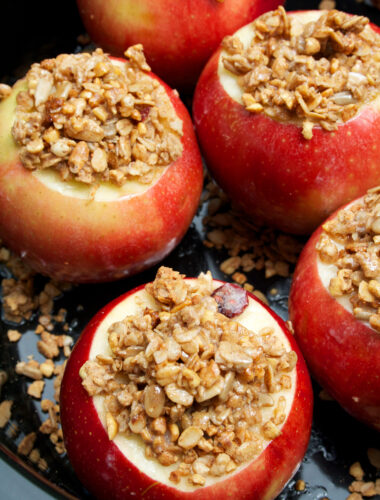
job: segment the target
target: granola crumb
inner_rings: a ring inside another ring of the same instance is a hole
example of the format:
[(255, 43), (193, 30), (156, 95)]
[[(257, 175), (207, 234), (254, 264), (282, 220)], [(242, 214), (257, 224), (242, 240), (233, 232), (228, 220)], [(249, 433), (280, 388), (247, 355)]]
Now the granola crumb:
[(10, 330), (7, 331), (7, 335), (10, 342), (17, 342), (19, 341), (21, 337), (21, 333), (19, 331), (10, 329)]
[(306, 484), (304, 480), (300, 479), (296, 481), (295, 486), (296, 491), (304, 491), (306, 487)]
[(27, 394), (37, 399), (40, 399), (43, 391), (44, 390), (45, 382), (41, 380), (37, 380), (30, 384), (30, 385), (27, 390)]
[(322, 0), (319, 4), (318, 9), (323, 10), (330, 10), (335, 9), (336, 5), (336, 4), (335, 0)]
[(363, 480), (364, 476), (364, 470), (363, 470), (361, 465), (360, 462), (356, 462), (352, 464), (349, 469), (349, 474), (359, 481)]
[(20, 455), (24, 455), (26, 456), (30, 454), (34, 446), (37, 436), (36, 432), (31, 432), (24, 437), (19, 444), (17, 448), (17, 450)]
[(13, 403), (13, 401), (9, 400), (5, 400), (0, 403), (0, 428), (4, 428), (8, 423), (11, 417), (11, 410)]

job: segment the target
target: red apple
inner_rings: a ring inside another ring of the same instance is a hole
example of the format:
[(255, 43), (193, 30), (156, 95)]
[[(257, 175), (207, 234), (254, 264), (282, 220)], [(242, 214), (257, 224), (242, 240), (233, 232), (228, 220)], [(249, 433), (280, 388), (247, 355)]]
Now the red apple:
[(182, 153), (178, 159), (170, 164), (159, 178), (146, 186), (130, 180), (120, 188), (104, 185), (96, 191), (95, 198), (91, 199), (91, 188), (75, 182), (65, 183), (60, 180), (59, 175), (49, 169), (34, 171), (25, 169), (19, 158), (19, 150), (12, 137), (11, 130), (15, 115), (16, 95), (25, 85), (22, 80), (16, 84), (11, 95), (0, 103), (0, 236), (12, 250), (21, 255), (36, 271), (60, 280), (79, 282), (91, 282), (118, 279), (140, 271), (160, 261), (176, 246), (185, 233), (197, 208), (203, 184), (203, 169), (200, 155), (189, 114), (176, 93), (151, 73), (151, 78), (157, 79), (166, 91), (178, 117), (183, 122)]
[[(210, 172), (225, 192), (248, 214), (257, 222), (267, 224), (290, 233), (309, 234), (335, 209), (365, 192), (369, 188), (377, 185), (380, 179), (380, 150), (378, 146), (380, 135), (380, 95), (360, 108), (354, 117), (342, 124), (333, 132), (328, 132), (316, 125), (313, 130), (313, 136), (309, 141), (303, 137), (299, 124), (276, 121), (264, 113), (254, 114), (247, 111), (241, 101), (242, 92), (233, 74), (224, 69), (221, 60), (225, 52), (220, 48), (209, 61), (198, 82), (193, 103), (193, 115), (200, 144)], [(291, 19), (304, 23), (321, 16), (320, 10), (291, 13)], [(252, 29), (249, 24), (235, 34), (248, 45), (252, 37)], [(372, 29), (380, 32), (379, 28), (371, 25)]]
[[(268, 500), (276, 497), (297, 469), (306, 450), (310, 432), (312, 412), (312, 392), (308, 373), (301, 355), (285, 324), (276, 314), (250, 294), (248, 308), (234, 320), (257, 332), (264, 326), (274, 327), (276, 333), (288, 350), (292, 349), (297, 353), (298, 361), (293, 371), (294, 381), (287, 404), (287, 415), (282, 427), (280, 436), (268, 443), (261, 453), (252, 461), (239, 467), (236, 471), (221, 478), (210, 478), (206, 486), (196, 488), (187, 484), (184, 479), (178, 486), (168, 479), (169, 471), (175, 466), (164, 467), (155, 459), (145, 459), (144, 444), (140, 437), (129, 438), (118, 434), (112, 442), (108, 437), (102, 400), (97, 396), (91, 398), (83, 387), (79, 372), (86, 360), (95, 359), (96, 355), (109, 353), (107, 330), (111, 324), (122, 319), (128, 314), (133, 314), (136, 308), (136, 296), (142, 306), (156, 307), (150, 295), (140, 286), (115, 300), (102, 309), (90, 322), (79, 339), (68, 361), (62, 383), (60, 401), (62, 429), (69, 458), (80, 480), (98, 498), (126, 499), (133, 496), (150, 499), (167, 498), (222, 499), (226, 498)], [(213, 281), (213, 289), (222, 286), (221, 282)]]
[(155, 72), (172, 86), (188, 90), (192, 89), (203, 67), (224, 36), (230, 34), (243, 25), (264, 12), (275, 8), (285, 0), (214, 0), (163, 0), (159, 1), (153, 0), (110, 0), (106, 2), (99, 0), (76, 0), (86, 29), (93, 40), (103, 48), (115, 55), (122, 55), (127, 46), (142, 42), (149, 63)]
[[(292, 284), (289, 303), (290, 318), (293, 323), (296, 339), (315, 378), (342, 407), (355, 417), (380, 431), (380, 333), (374, 330), (367, 321), (362, 321), (354, 316), (351, 304), (346, 298), (333, 298), (328, 289), (331, 277), (336, 275), (336, 267), (332, 264), (328, 265), (321, 261), (316, 246), (324, 231), (322, 225), (313, 234), (301, 254), (295, 272)], [(335, 212), (328, 220), (334, 219), (339, 212)]]

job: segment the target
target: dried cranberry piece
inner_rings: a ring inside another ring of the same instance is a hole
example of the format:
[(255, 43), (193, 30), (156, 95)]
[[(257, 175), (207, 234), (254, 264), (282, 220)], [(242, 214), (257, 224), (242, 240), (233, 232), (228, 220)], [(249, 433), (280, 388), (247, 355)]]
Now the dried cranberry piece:
[(231, 318), (241, 314), (248, 305), (248, 296), (247, 292), (238, 285), (234, 284), (226, 283), (220, 287), (215, 290), (212, 294), (212, 296), (216, 301), (218, 305), (218, 311), (223, 314), (229, 318)]

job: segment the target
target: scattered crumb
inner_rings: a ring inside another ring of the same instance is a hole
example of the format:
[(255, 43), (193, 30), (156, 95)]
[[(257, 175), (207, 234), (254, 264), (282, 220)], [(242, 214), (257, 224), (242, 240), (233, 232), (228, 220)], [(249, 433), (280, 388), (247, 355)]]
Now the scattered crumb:
[(295, 489), (298, 491), (304, 491), (306, 487), (306, 484), (304, 480), (300, 479), (295, 483)]
[(36, 448), (34, 448), (30, 453), (28, 457), (31, 462), (35, 464), (37, 464), (40, 459), (40, 451)]
[(27, 390), (27, 394), (37, 399), (40, 399), (43, 391), (44, 390), (45, 382), (42, 380), (36, 380), (29, 386)]
[(336, 2), (333, 0), (322, 0), (319, 4), (318, 8), (321, 10), (331, 10), (336, 8)]
[(20, 332), (16, 330), (10, 329), (9, 331), (8, 329), (7, 335), (10, 342), (18, 342), (21, 337), (21, 333)]
[(354, 462), (349, 469), (349, 474), (355, 478), (355, 479), (360, 481), (363, 480), (364, 476), (364, 470), (363, 470), (361, 465), (360, 462)]
[(7, 424), (9, 421), (11, 417), (11, 409), (14, 401), (6, 400), (0, 403), (0, 428), (4, 428)]
[(25, 436), (19, 444), (17, 450), (19, 454), (24, 455), (26, 456), (30, 454), (34, 446), (37, 436), (36, 432), (31, 432)]

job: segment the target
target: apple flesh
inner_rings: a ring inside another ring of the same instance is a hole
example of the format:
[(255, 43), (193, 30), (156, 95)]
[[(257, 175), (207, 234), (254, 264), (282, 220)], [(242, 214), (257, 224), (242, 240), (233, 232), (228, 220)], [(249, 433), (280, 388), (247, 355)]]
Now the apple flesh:
[[(316, 246), (323, 232), (322, 225), (314, 232), (300, 256), (294, 275), (289, 300), (289, 313), (295, 332), (295, 336), (313, 376), (344, 409), (353, 416), (380, 431), (380, 334), (371, 327), (368, 322), (357, 319), (353, 314), (351, 305), (346, 298), (335, 299), (329, 292), (328, 287), (331, 277), (336, 274), (336, 266), (321, 263)], [(335, 212), (328, 220), (336, 217)]]
[(265, 12), (283, 4), (284, 0), (183, 0), (179, 2), (175, 0), (138, 0), (109, 0), (105, 2), (101, 0), (77, 0), (79, 10), (86, 29), (94, 42), (114, 55), (122, 55), (127, 46), (142, 42), (148, 62), (156, 73), (172, 86), (184, 90), (192, 90), (203, 67), (224, 36), (232, 33), (241, 26)]
[[(247, 111), (241, 103), (242, 91), (233, 74), (224, 69), (222, 62), (223, 50), (219, 49), (208, 62), (198, 82), (193, 103), (193, 115), (200, 144), (208, 167), (213, 177), (230, 198), (258, 223), (266, 224), (290, 233), (309, 234), (331, 213), (340, 206), (361, 195), (369, 188), (378, 185), (380, 177), (380, 151), (378, 144), (380, 133), (380, 95), (368, 104), (362, 106), (353, 118), (338, 126), (337, 130), (331, 133), (314, 126), (312, 139), (306, 141), (298, 124), (276, 121), (265, 114), (253, 114)], [(291, 14), (292, 18), (303, 23), (320, 16), (322, 12), (306, 11)], [(249, 24), (235, 33), (247, 46), (252, 38), (252, 28)], [(375, 31), (380, 32), (379, 28), (371, 25)]]
[[(280, 436), (270, 442), (253, 461), (240, 467), (233, 473), (221, 478), (208, 478), (205, 486), (198, 489), (184, 481), (177, 486), (168, 479), (171, 468), (160, 465), (158, 461), (145, 458), (144, 444), (140, 437), (119, 435), (111, 442), (107, 434), (102, 396), (90, 397), (82, 385), (79, 370), (87, 360), (94, 359), (99, 354), (109, 354), (107, 330), (115, 322), (136, 311), (136, 297), (140, 303), (154, 309), (154, 301), (142, 286), (116, 299), (105, 307), (91, 320), (75, 346), (66, 366), (61, 388), (60, 402), (62, 427), (68, 456), (76, 473), (85, 486), (98, 498), (126, 499), (133, 496), (151, 499), (164, 498), (226, 498), (226, 492), (237, 499), (272, 499), (276, 497), (297, 469), (306, 450), (310, 434), (312, 413), (312, 392), (307, 369), (294, 340), (281, 319), (253, 296), (249, 294), (249, 303), (245, 311), (234, 319), (248, 328), (258, 331), (265, 326), (272, 327), (288, 350), (294, 350), (299, 357), (293, 373), (292, 389), (287, 390), (286, 417)], [(214, 289), (223, 284), (214, 280)]]
[(176, 246), (187, 231), (198, 205), (203, 183), (203, 167), (191, 120), (187, 111), (176, 93), (151, 73), (164, 88), (178, 116), (183, 122), (182, 155), (168, 166), (149, 186), (135, 182), (128, 182), (120, 188), (105, 183), (96, 191), (95, 198), (91, 199), (91, 188), (76, 182), (62, 182), (58, 174), (47, 169), (33, 172), (25, 168), (19, 159), (18, 148), (12, 137), (11, 130), (15, 115), (16, 94), (26, 87), (22, 80), (16, 84), (11, 95), (0, 103), (0, 238), (38, 272), (60, 280), (76, 282), (93, 282), (114, 280), (136, 273), (159, 262)]

